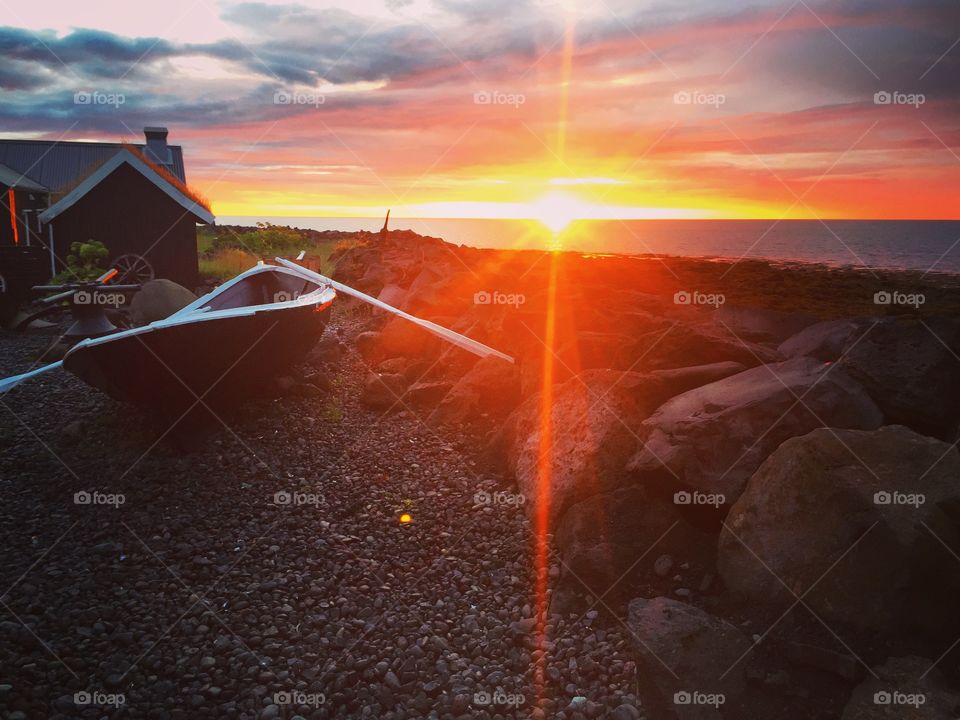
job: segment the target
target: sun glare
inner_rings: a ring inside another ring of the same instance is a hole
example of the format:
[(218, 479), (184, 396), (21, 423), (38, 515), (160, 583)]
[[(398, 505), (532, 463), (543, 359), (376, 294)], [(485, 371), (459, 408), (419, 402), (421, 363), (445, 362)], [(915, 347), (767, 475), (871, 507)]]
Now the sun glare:
[(564, 230), (573, 220), (590, 216), (589, 209), (584, 202), (569, 193), (559, 192), (551, 192), (544, 195), (530, 205), (530, 218), (537, 220), (555, 233)]

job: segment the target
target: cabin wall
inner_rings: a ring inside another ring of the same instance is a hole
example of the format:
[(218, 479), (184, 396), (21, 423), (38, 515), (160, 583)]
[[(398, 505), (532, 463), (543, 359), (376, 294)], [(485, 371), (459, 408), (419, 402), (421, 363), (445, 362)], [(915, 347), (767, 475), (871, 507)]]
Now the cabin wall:
[(5, 314), (4, 304), (12, 300), (20, 300), (33, 294), (31, 290), (32, 286), (44, 283), (50, 279), (48, 252), (41, 245), (23, 246), (0, 246), (0, 316)]
[(198, 282), (198, 266), (195, 218), (131, 166), (122, 164), (75, 204), (52, 221), (55, 251), (61, 264), (68, 254), (71, 243), (99, 240), (110, 250), (110, 259), (129, 253), (143, 255), (153, 266), (157, 277), (168, 278), (192, 290)]

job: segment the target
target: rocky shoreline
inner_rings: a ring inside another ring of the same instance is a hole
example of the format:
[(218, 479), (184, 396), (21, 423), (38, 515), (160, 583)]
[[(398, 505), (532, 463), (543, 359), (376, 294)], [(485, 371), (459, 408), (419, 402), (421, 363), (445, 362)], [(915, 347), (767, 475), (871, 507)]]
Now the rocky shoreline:
[[(951, 717), (960, 693), (954, 609), (960, 588), (960, 458), (955, 447), (960, 427), (960, 310), (954, 277), (727, 262), (477, 250), (402, 231), (336, 252), (336, 279), (506, 352), (519, 361), (479, 360), (403, 321), (341, 297), (325, 336), (303, 368), (229, 415), (189, 454), (158, 437), (166, 430), (157, 420), (100, 396), (66, 374), (23, 385), (3, 398), (1, 533), (3, 537), (0, 706), (7, 717), (452, 718), (796, 718)], [(0, 335), (0, 371), (21, 373), (51, 340), (49, 334)]]

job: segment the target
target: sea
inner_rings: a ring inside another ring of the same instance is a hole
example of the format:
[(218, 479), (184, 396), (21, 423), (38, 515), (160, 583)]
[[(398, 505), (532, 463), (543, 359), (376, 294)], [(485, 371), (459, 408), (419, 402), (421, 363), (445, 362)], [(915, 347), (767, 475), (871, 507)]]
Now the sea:
[[(858, 220), (579, 220), (556, 232), (537, 221), (489, 219), (428, 219), (390, 218), (390, 229), (407, 229), (456, 244), (485, 248), (543, 249), (552, 248), (602, 254), (660, 255), (709, 258), (762, 259), (789, 263), (812, 263), (833, 267), (876, 268), (960, 274), (960, 221)], [(382, 227), (383, 218), (359, 218), (219, 216), (220, 224), (254, 225), (257, 221), (317, 230), (376, 231)]]

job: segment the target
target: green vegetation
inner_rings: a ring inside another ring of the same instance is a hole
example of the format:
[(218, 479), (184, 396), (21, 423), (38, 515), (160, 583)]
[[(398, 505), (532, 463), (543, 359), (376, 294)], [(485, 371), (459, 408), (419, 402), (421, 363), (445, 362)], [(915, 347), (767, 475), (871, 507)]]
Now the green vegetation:
[(343, 407), (337, 398), (333, 398), (326, 403), (321, 414), (325, 420), (330, 423), (336, 424), (342, 422), (343, 412)]
[(51, 280), (49, 284), (60, 284), (95, 280), (104, 273), (106, 269), (101, 265), (109, 256), (109, 251), (103, 243), (95, 240), (89, 240), (85, 242), (73, 242), (70, 247), (70, 253), (66, 259), (66, 268)]
[(257, 222), (256, 228), (223, 226), (203, 226), (198, 231), (198, 247), (200, 274), (208, 281), (216, 282), (226, 280), (251, 267), (259, 260), (271, 260), (276, 256), (295, 257), (302, 251), (306, 251), (306, 259), (309, 266), (325, 274), (332, 273), (335, 263), (330, 257), (335, 251), (362, 244), (363, 240), (352, 233), (328, 232), (320, 233)]

